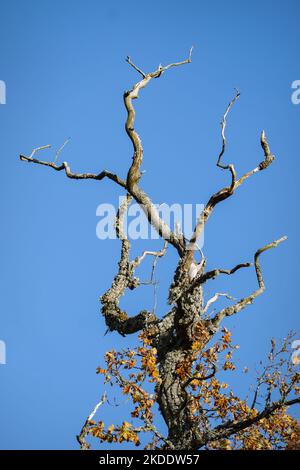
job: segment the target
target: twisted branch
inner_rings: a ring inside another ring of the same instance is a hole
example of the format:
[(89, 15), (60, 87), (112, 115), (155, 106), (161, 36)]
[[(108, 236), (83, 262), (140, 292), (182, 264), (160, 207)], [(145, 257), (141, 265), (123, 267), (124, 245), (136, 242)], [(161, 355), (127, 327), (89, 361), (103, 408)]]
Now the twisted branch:
[(163, 247), (160, 251), (144, 251), (141, 256), (134, 258), (136, 259), (132, 261), (132, 265), (134, 268), (138, 267), (145, 258), (147, 256), (153, 256), (157, 258), (163, 257), (165, 254), (167, 249), (168, 243), (166, 240)]
[(206, 281), (210, 279), (214, 279), (220, 275), (221, 274), (231, 275), (235, 273), (237, 271), (242, 268), (246, 268), (251, 266), (251, 263), (240, 263), (233, 268), (229, 270), (223, 269), (215, 269), (207, 272), (203, 274), (196, 280), (198, 284), (202, 284), (206, 282)]
[(127, 117), (125, 127), (127, 133), (132, 143), (134, 152), (132, 162), (127, 175), (126, 186), (128, 191), (141, 206), (145, 213), (150, 224), (156, 229), (160, 236), (171, 243), (177, 250), (181, 256), (184, 250), (184, 241), (182, 236), (174, 233), (166, 223), (160, 217), (158, 211), (147, 194), (138, 186), (141, 176), (140, 168), (143, 160), (143, 149), (140, 137), (134, 128), (135, 118), (135, 110), (131, 101), (139, 97), (139, 91), (143, 88), (154, 78), (160, 77), (162, 73), (171, 68), (176, 66), (180, 66), (191, 62), (192, 47), (187, 59), (183, 61), (170, 64), (164, 67), (159, 65), (157, 69), (153, 72), (146, 74), (131, 61), (130, 57), (127, 57), (127, 62), (137, 71), (142, 75), (142, 80), (135, 84), (132, 89), (124, 93), (124, 102), (127, 112)]
[(121, 240), (122, 245), (121, 250), (121, 255), (119, 263), (119, 270), (115, 277), (111, 286), (100, 298), (102, 305), (102, 314), (104, 315), (107, 327), (111, 331), (116, 331), (123, 336), (134, 333), (143, 329), (151, 322), (157, 321), (155, 315), (146, 310), (143, 310), (135, 316), (129, 317), (127, 313), (119, 307), (119, 301), (127, 288), (132, 290), (139, 286), (139, 280), (133, 277), (135, 265), (130, 260), (130, 241), (128, 240), (123, 228), (124, 217), (132, 198), (128, 193), (125, 199), (123, 199), (116, 217), (116, 222), (115, 224), (117, 237)]
[(265, 285), (263, 279), (260, 265), (259, 260), (259, 256), (264, 252), (270, 249), (279, 246), (277, 245), (286, 240), (288, 238), (285, 236), (257, 250), (254, 257), (254, 262), (257, 279), (259, 288), (252, 293), (248, 296), (242, 299), (234, 305), (225, 308), (218, 312), (211, 321), (211, 323), (214, 329), (219, 326), (223, 318), (230, 316), (237, 313), (246, 307), (247, 305), (252, 304), (255, 298), (262, 294), (265, 289)]
[(230, 103), (225, 113), (222, 123), (222, 149), (219, 156), (217, 164), (221, 168), (230, 170), (232, 177), (231, 185), (223, 188), (211, 196), (198, 220), (193, 234), (190, 240), (188, 247), (189, 252), (185, 264), (188, 268), (192, 261), (194, 256), (194, 247), (196, 242), (199, 238), (203, 230), (205, 225), (217, 204), (229, 198), (242, 183), (252, 175), (257, 172), (267, 169), (273, 161), (275, 157), (271, 153), (264, 130), (262, 131), (260, 140), (264, 155), (264, 160), (259, 163), (254, 169), (246, 173), (238, 179), (236, 179), (236, 174), (232, 164), (226, 166), (221, 164), (221, 159), (225, 151), (226, 140), (225, 137), (224, 132), (226, 124), (226, 118), (229, 111), (240, 95), (238, 91), (236, 96)]
[(25, 162), (38, 164), (49, 167), (57, 171), (65, 170), (66, 176), (72, 179), (88, 179), (101, 180), (107, 177), (109, 179), (113, 181), (122, 187), (126, 189), (126, 183), (120, 178), (117, 175), (105, 170), (97, 174), (89, 173), (74, 173), (70, 170), (70, 166), (67, 162), (63, 162), (60, 166), (53, 162), (42, 161), (32, 157), (36, 152), (42, 149), (49, 148), (50, 145), (35, 148), (30, 157), (20, 154), (20, 160)]

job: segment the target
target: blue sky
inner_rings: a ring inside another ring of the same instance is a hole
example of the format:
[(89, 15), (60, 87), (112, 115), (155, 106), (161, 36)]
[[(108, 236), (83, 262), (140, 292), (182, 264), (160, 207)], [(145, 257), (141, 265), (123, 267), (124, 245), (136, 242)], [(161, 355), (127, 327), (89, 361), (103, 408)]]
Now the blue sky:
[[(0, 340), (6, 341), (7, 365), (0, 365), (0, 449), (77, 449), (75, 436), (102, 392), (101, 380), (95, 373), (105, 351), (112, 347), (133, 346), (135, 338), (121, 338), (114, 333), (104, 336), (105, 326), (99, 312), (98, 298), (108, 286), (115, 273), (119, 254), (118, 240), (102, 241), (96, 238), (96, 208), (102, 202), (117, 202), (121, 190), (110, 182), (72, 181), (46, 168), (20, 163), (19, 153), (29, 154), (34, 147), (52, 143), (53, 150), (44, 152), (43, 158), (51, 160), (56, 149), (70, 136), (71, 140), (60, 157), (69, 162), (74, 171), (99, 171), (105, 168), (125, 176), (132, 157), (131, 145), (124, 131), (125, 112), (121, 95), (139, 79), (124, 59), (128, 54), (144, 71), (150, 71), (158, 65), (184, 59), (191, 44), (195, 46), (192, 64), (169, 72), (143, 90), (137, 104), (137, 127), (144, 144), (143, 186), (155, 203), (205, 203), (209, 195), (228, 182), (228, 175), (217, 169), (215, 164), (220, 146), (220, 119), (237, 86), (242, 96), (231, 113), (227, 129), (228, 145), (225, 160), (234, 163), (239, 175), (256, 166), (262, 157), (258, 135), (265, 128), (276, 161), (269, 169), (248, 180), (232, 198), (217, 208), (206, 229), (204, 246), (209, 267), (230, 267), (240, 262), (250, 261), (257, 248), (285, 234), (289, 237), (287, 242), (263, 256), (262, 263), (267, 290), (253, 305), (226, 324), (232, 330), (234, 342), (240, 344), (238, 366), (253, 366), (268, 350), (270, 337), (282, 338), (290, 329), (299, 327), (297, 298), (299, 254), (298, 188), (299, 172), (299, 107), (291, 103), (291, 83), (300, 78), (298, 45), (300, 41), (299, 21), (300, 7), (298, 0), (206, 1), (126, 1), (67, 0), (22, 1), (1, 1), (0, 58), (0, 80), (6, 81), (7, 103), (0, 106), (0, 153), (2, 161), (1, 200), (2, 228), (0, 232), (1, 262), (1, 288)], [(252, 270), (209, 284), (206, 296), (223, 289), (236, 297), (246, 295), (256, 286)], [(165, 313), (167, 290), (177, 258), (170, 249), (168, 257), (161, 262), (158, 313)], [(152, 291), (146, 287), (128, 295), (123, 304), (131, 312), (152, 306)], [(127, 418), (126, 405), (117, 408), (103, 407), (100, 417), (107, 423)], [(247, 393), (249, 383), (243, 376), (231, 380), (238, 392)], [(145, 247), (138, 242), (133, 254)], [(147, 277), (150, 267), (146, 263), (143, 273)]]

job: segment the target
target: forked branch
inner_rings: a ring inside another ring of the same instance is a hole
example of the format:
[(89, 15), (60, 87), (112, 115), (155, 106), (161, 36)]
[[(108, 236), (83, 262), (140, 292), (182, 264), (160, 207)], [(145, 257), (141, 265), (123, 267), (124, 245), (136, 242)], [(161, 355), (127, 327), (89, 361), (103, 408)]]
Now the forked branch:
[(242, 183), (252, 175), (257, 172), (267, 169), (273, 161), (275, 157), (271, 153), (264, 130), (262, 131), (260, 140), (264, 155), (264, 160), (259, 163), (255, 168), (248, 172), (238, 179), (236, 177), (236, 173), (233, 164), (224, 165), (220, 162), (224, 154), (226, 146), (225, 130), (226, 124), (226, 118), (235, 101), (239, 98), (240, 94), (237, 90), (237, 94), (229, 104), (225, 113), (221, 124), (222, 144), (222, 148), (218, 158), (217, 165), (223, 169), (228, 169), (231, 173), (231, 184), (221, 189), (211, 196), (198, 220), (193, 234), (190, 240), (189, 247), (190, 252), (188, 255), (186, 262), (187, 266), (192, 262), (194, 251), (193, 247), (201, 235), (205, 225), (217, 204), (229, 198)]
[(252, 293), (248, 296), (242, 299), (234, 305), (225, 308), (218, 312), (211, 321), (212, 327), (217, 328), (225, 317), (231, 316), (237, 313), (253, 302), (255, 298), (262, 294), (265, 289), (265, 285), (263, 279), (259, 258), (262, 253), (270, 249), (279, 246), (277, 245), (286, 240), (288, 238), (285, 236), (261, 248), (255, 253), (254, 260), (255, 269), (259, 288)]
[(136, 257), (135, 260), (132, 261), (132, 266), (135, 268), (137, 268), (142, 262), (145, 258), (147, 256), (155, 256), (153, 257), (159, 258), (163, 257), (166, 253), (168, 242), (166, 241), (165, 240), (163, 248), (159, 251), (144, 251), (141, 256)]
[(128, 191), (142, 207), (147, 217), (150, 224), (154, 227), (161, 237), (170, 242), (177, 250), (181, 256), (184, 250), (184, 241), (182, 236), (173, 232), (160, 216), (156, 207), (152, 202), (150, 198), (138, 185), (141, 177), (141, 173), (140, 169), (143, 161), (143, 149), (140, 137), (134, 128), (135, 122), (135, 110), (133, 106), (132, 100), (137, 99), (139, 95), (140, 90), (147, 86), (151, 79), (160, 77), (162, 73), (173, 67), (180, 66), (191, 62), (192, 48), (191, 48), (187, 59), (183, 61), (173, 63), (163, 67), (160, 64), (155, 71), (146, 74), (132, 62), (130, 57), (127, 57), (127, 61), (138, 73), (142, 75), (142, 80), (135, 84), (132, 89), (124, 92), (124, 102), (127, 112), (127, 119), (125, 125), (126, 131), (132, 143), (134, 152), (131, 165), (127, 175), (126, 186)]

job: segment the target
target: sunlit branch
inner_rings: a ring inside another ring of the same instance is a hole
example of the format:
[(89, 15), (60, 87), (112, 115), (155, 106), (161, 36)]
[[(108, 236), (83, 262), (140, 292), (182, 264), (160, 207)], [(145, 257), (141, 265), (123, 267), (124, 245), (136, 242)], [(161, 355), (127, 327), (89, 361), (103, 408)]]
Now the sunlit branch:
[(138, 267), (145, 258), (147, 256), (153, 256), (159, 258), (164, 256), (166, 252), (168, 244), (167, 240), (166, 242), (165, 240), (163, 248), (159, 251), (144, 251), (141, 256), (134, 258), (136, 259), (132, 261), (132, 265), (134, 268)]

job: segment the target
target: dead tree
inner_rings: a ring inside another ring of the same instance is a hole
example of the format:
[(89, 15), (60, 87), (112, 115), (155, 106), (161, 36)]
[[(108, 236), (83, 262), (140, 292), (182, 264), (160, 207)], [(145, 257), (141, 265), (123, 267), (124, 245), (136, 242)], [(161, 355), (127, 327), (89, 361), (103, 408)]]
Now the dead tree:
[[(291, 398), (292, 386), (285, 389), (275, 401), (271, 401), (269, 393), (264, 407), (237, 419), (225, 419), (213, 427), (211, 417), (214, 410), (198, 405), (196, 414), (192, 403), (194, 399), (193, 388), (215, 377), (218, 368), (216, 363), (212, 361), (206, 362), (206, 367), (193, 372), (196, 356), (207, 346), (222, 327), (224, 319), (240, 312), (254, 301), (265, 289), (260, 263), (261, 254), (282, 242), (286, 237), (279, 238), (256, 251), (253, 263), (258, 285), (243, 298), (209, 317), (206, 313), (208, 308), (222, 294), (217, 293), (205, 306), (203, 299), (203, 288), (205, 283), (221, 275), (233, 275), (237, 270), (250, 267), (252, 263), (241, 263), (230, 269), (218, 268), (210, 271), (206, 271), (206, 261), (203, 255), (200, 262), (196, 260), (197, 242), (216, 206), (232, 196), (239, 187), (253, 175), (267, 169), (275, 158), (271, 153), (264, 130), (261, 135), (261, 142), (263, 157), (255, 168), (238, 177), (233, 164), (224, 164), (223, 159), (226, 147), (225, 129), (228, 113), (240, 95), (238, 90), (228, 106), (221, 122), (222, 147), (216, 163), (220, 169), (228, 172), (229, 184), (215, 192), (208, 200), (201, 215), (197, 221), (192, 237), (188, 240), (177, 231), (173, 231), (160, 216), (150, 197), (142, 188), (140, 183), (142, 175), (140, 170), (143, 159), (143, 149), (140, 137), (135, 129), (135, 112), (133, 101), (139, 97), (139, 92), (153, 80), (160, 77), (172, 68), (191, 63), (192, 48), (186, 60), (159, 67), (151, 73), (145, 73), (127, 57), (127, 62), (142, 78), (129, 90), (124, 93), (124, 102), (127, 112), (127, 117), (125, 125), (126, 132), (133, 145), (133, 154), (132, 161), (125, 179), (105, 169), (98, 173), (73, 173), (68, 163), (57, 164), (57, 158), (52, 162), (36, 159), (36, 153), (45, 147), (34, 149), (30, 156), (20, 155), (21, 161), (47, 166), (57, 171), (65, 171), (66, 176), (73, 179), (91, 179), (100, 181), (107, 177), (124, 190), (126, 195), (117, 215), (116, 222), (116, 231), (121, 243), (121, 254), (116, 275), (111, 286), (101, 297), (102, 311), (108, 329), (124, 336), (142, 331), (155, 350), (159, 376), (156, 382), (156, 400), (168, 430), (168, 435), (163, 438), (144, 415), (146, 425), (136, 431), (152, 430), (163, 443), (163, 448), (184, 449), (197, 449), (209, 446), (213, 442), (221, 442), (269, 418), (277, 412), (299, 402), (300, 398)], [(178, 254), (178, 264), (169, 291), (170, 311), (159, 317), (145, 309), (134, 315), (130, 315), (119, 307), (120, 299), (127, 289), (137, 289), (141, 282), (135, 275), (135, 270), (147, 256), (152, 256), (156, 259), (165, 255), (168, 243)], [(128, 207), (133, 199), (141, 206), (149, 222), (156, 230), (164, 241), (164, 246), (160, 252), (145, 251), (142, 255), (134, 259), (130, 258), (131, 243), (123, 229), (123, 219)], [(92, 426), (96, 408), (86, 422), (78, 439), (82, 448), (88, 448), (85, 438)], [(184, 377), (179, 373), (180, 365), (184, 365)]]

